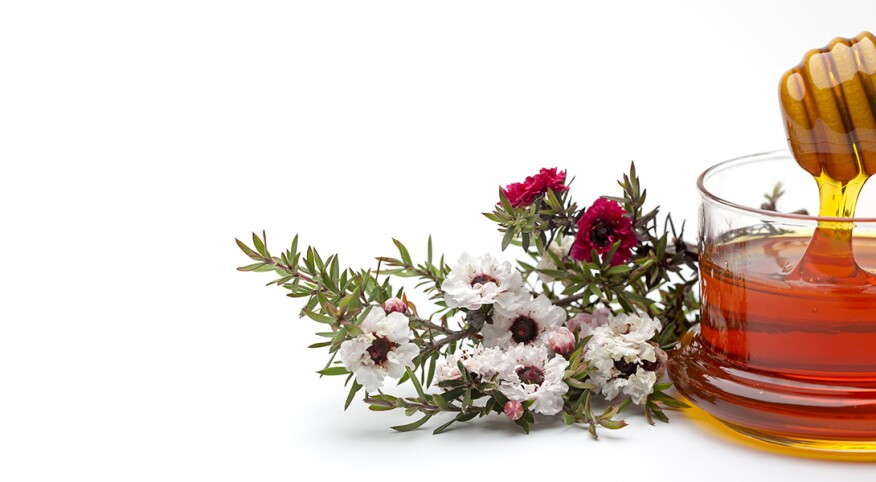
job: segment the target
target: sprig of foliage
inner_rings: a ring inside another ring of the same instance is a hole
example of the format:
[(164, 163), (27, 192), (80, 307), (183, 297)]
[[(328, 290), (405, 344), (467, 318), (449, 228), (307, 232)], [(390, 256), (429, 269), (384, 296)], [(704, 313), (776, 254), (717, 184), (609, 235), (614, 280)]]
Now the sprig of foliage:
[[(403, 303), (404, 314), (418, 353), (398, 383), (411, 383), (417, 396), (400, 397), (378, 390), (365, 393), (363, 399), (372, 411), (402, 410), (417, 420), (391, 428), (400, 431), (416, 430), (443, 412), (451, 416), (433, 431), (440, 434), (455, 424), (504, 412), (509, 401), (498, 382), (467, 371), (461, 360), (458, 364), (459, 378), (435, 381), (437, 363), (461, 349), (480, 345), (484, 326), (493, 322), (494, 310), (488, 303), (477, 309), (449, 308), (442, 287), (452, 268), (433, 252), (432, 238), (428, 239), (426, 260), (416, 263), (404, 243), (393, 239), (398, 255), (377, 257), (375, 269), (343, 268), (336, 253), (324, 258), (311, 246), (299, 251), (297, 234), (290, 248), (275, 256), (268, 251), (266, 234), (253, 234), (251, 246), (237, 239), (237, 245), (254, 263), (238, 268), (242, 271), (274, 272), (278, 277), (267, 284), (284, 287), (290, 297), (306, 299), (299, 314), (326, 327), (316, 335), (327, 339), (310, 347), (327, 349), (329, 357), (319, 376), (344, 376), (349, 389), (344, 406), (348, 407), (364, 387), (336, 357), (345, 341), (365, 338), (361, 325), (372, 310), (387, 310), (385, 302)], [(655, 342), (670, 350), (682, 333), (696, 321), (696, 250), (682, 240), (683, 226), (678, 232), (669, 216), (658, 226), (658, 210), (644, 211), (646, 192), (642, 190), (633, 165), (620, 183), (624, 196), (612, 199), (625, 208), (638, 242), (628, 262), (614, 263), (620, 242), (615, 243), (603, 256), (593, 250), (589, 261), (579, 262), (549, 249), (560, 236), (576, 237), (578, 222), (584, 212), (572, 201), (568, 190), (556, 192), (548, 188), (526, 207), (514, 207), (501, 189), (497, 207), (485, 216), (499, 224), (503, 250), (512, 245), (521, 246), (529, 261), (520, 261), (518, 270), (534, 296), (544, 295), (571, 316), (604, 307), (614, 312), (645, 313), (660, 320), (664, 329)], [(567, 424), (584, 426), (596, 438), (599, 428), (617, 430), (628, 424), (617, 416), (633, 402), (627, 397), (605, 404), (591, 377), (594, 372), (584, 357), (589, 337), (581, 335), (571, 353), (564, 356), (568, 365), (561, 379), (569, 389), (563, 398), (561, 415)], [(648, 421), (668, 419), (663, 410), (685, 407), (665, 392), (670, 384), (657, 384), (643, 406)], [(402, 287), (393, 286), (393, 280), (417, 280), (413, 289), (423, 294), (436, 309), (424, 317)], [(535, 422), (534, 399), (517, 404), (514, 421), (527, 434)], [(539, 261), (549, 258), (555, 268), (539, 268)], [(539, 282), (538, 276), (549, 276), (551, 281)]]
[(549, 246), (559, 232), (572, 230), (577, 220), (576, 216), (578, 212), (577, 205), (571, 201), (567, 191), (563, 191), (558, 194), (549, 188), (541, 199), (524, 208), (514, 208), (503, 190), (499, 189), (500, 202), (491, 213), (484, 213), (485, 217), (499, 224), (499, 231), (503, 233), (502, 246), (503, 251), (516, 240), (528, 253), (533, 242), (537, 251), (533, 254), (543, 254), (545, 249)]
[[(558, 257), (545, 249), (558, 235), (575, 236), (577, 232), (577, 221), (584, 212), (576, 213), (577, 206), (569, 199), (568, 191), (558, 198), (549, 189), (542, 200), (525, 209), (513, 208), (500, 190), (501, 205), (485, 216), (499, 224), (499, 230), (504, 233), (503, 247), (513, 244), (522, 246), (534, 263), (519, 262), (521, 275), (530, 282), (534, 292), (546, 295), (558, 305), (568, 307), (571, 313), (588, 312), (602, 305), (614, 311), (631, 312), (640, 311), (659, 319), (664, 327), (659, 342), (663, 348), (672, 348), (684, 332), (698, 322), (698, 302), (696, 298), (698, 253), (696, 247), (684, 241), (684, 223), (678, 230), (670, 215), (664, 218), (661, 226), (658, 222), (659, 206), (645, 212), (647, 191), (642, 188), (633, 163), (619, 184), (623, 191), (622, 197), (602, 196), (620, 204), (631, 220), (638, 244), (629, 263), (611, 265), (620, 243), (615, 244), (603, 257), (593, 252), (590, 262), (580, 262)], [(535, 262), (543, 255), (550, 255), (557, 268), (537, 270)], [(560, 285), (533, 282), (537, 274), (549, 275)], [(530, 252), (522, 235), (537, 240), (537, 252)]]

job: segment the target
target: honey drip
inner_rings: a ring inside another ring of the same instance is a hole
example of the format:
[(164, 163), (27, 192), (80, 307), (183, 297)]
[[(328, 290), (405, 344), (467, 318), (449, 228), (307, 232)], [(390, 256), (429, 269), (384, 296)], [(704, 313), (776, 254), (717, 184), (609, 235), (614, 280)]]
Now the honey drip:
[[(876, 45), (876, 37), (865, 31), (853, 39), (836, 38), (826, 48), (809, 51), (799, 65), (785, 73), (780, 84), (780, 98), (789, 144), (798, 164), (815, 178), (819, 190), (820, 202), (819, 217), (850, 218), (854, 216), (858, 197), (865, 183), (876, 170)], [(823, 284), (869, 285), (876, 284), (876, 277), (861, 269), (855, 261), (852, 245), (852, 223), (841, 221), (820, 221), (807, 250), (797, 267), (787, 275), (787, 280)]]

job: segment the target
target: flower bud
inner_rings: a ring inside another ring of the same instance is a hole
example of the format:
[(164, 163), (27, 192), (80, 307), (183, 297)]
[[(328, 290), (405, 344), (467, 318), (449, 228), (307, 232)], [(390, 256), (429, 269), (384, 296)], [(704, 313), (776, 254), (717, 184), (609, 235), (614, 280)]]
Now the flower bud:
[(554, 327), (548, 335), (548, 339), (551, 349), (556, 353), (563, 355), (567, 354), (574, 350), (576, 342), (573, 334), (567, 327)]
[(523, 416), (524, 410), (523, 406), (521, 402), (516, 400), (509, 400), (504, 406), (504, 413), (510, 420), (515, 421), (519, 419)]
[(404, 301), (396, 297), (394, 297), (389, 299), (383, 304), (383, 308), (386, 314), (389, 314), (394, 312), (398, 312), (403, 314), (407, 312), (408, 307)]
[(566, 322), (568, 329), (574, 331), (579, 328), (579, 336), (583, 338), (590, 335), (594, 329), (607, 323), (611, 314), (610, 310), (606, 308), (600, 308), (595, 310), (592, 313), (582, 312)]

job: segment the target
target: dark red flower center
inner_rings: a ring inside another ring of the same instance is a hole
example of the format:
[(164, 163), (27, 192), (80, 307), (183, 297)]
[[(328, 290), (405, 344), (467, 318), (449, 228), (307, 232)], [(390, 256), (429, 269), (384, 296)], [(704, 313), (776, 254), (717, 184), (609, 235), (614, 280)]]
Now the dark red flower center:
[(636, 373), (638, 364), (634, 363), (630, 363), (623, 359), (614, 362), (614, 367), (620, 372), (619, 377), (622, 378), (628, 378)]
[(513, 340), (517, 343), (529, 343), (537, 337), (538, 331), (538, 324), (530, 318), (524, 316), (520, 316), (513, 321), (510, 329)]
[(393, 349), (399, 346), (399, 344), (392, 342), (387, 338), (374, 334), (375, 339), (367, 350), (368, 353), (372, 361), (377, 365), (383, 365), (387, 360), (388, 353)]
[(538, 367), (534, 366), (529, 366), (518, 369), (516, 373), (523, 383), (531, 384), (540, 385), (544, 382), (544, 373), (542, 369)]
[(476, 275), (472, 280), (470, 284), (473, 288), (477, 284), (485, 285), (490, 282), (492, 282), (498, 285), (497, 280), (490, 276), (485, 274)]
[(612, 238), (614, 234), (614, 229), (612, 225), (602, 220), (597, 220), (593, 225), (589, 234), (591, 243), (602, 248), (608, 248), (612, 243)]

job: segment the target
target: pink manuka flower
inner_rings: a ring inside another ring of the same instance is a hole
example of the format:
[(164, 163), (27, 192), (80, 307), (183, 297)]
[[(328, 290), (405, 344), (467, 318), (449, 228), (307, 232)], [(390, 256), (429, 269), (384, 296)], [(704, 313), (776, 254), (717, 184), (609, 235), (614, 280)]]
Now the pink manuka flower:
[(542, 168), (539, 173), (533, 176), (528, 176), (524, 182), (520, 183), (513, 183), (508, 185), (502, 190), (510, 202), (513, 207), (520, 207), (529, 205), (538, 197), (544, 194), (549, 188), (556, 192), (565, 191), (569, 189), (565, 184), (566, 175), (565, 171), (557, 172), (557, 168)]
[(601, 255), (607, 253), (615, 242), (620, 241), (620, 244), (612, 259), (610, 264), (614, 266), (626, 263), (631, 259), (631, 249), (637, 245), (638, 241), (632, 229), (632, 223), (630, 219), (624, 216), (627, 212), (616, 202), (599, 197), (584, 213), (578, 222), (578, 230), (575, 241), (571, 249), (570, 256), (579, 261), (592, 261), (591, 254), (594, 249)]

